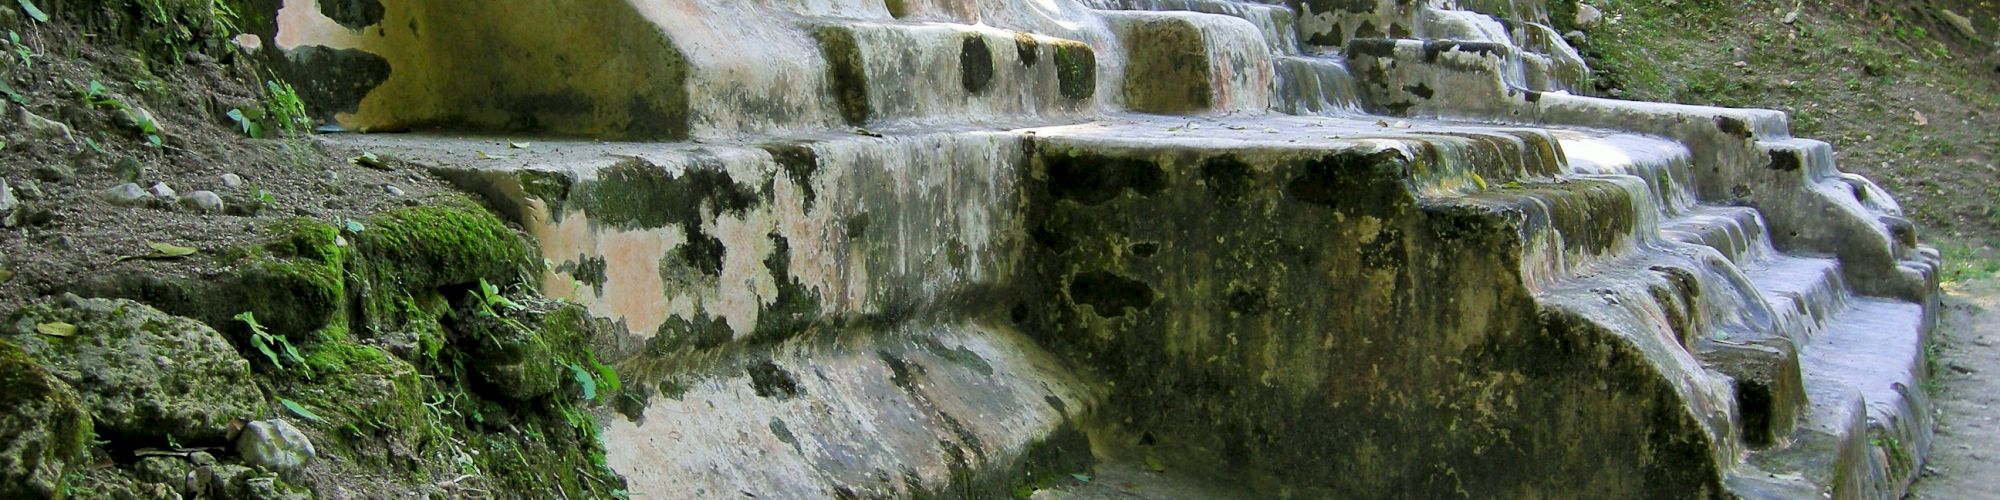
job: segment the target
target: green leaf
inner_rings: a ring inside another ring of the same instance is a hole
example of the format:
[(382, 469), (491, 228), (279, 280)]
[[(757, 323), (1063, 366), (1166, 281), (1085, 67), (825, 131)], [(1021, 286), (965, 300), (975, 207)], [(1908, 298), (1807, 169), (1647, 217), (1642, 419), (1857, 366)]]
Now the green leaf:
[(294, 414), (300, 417), (316, 423), (324, 423), (325, 419), (318, 415), (308, 410), (300, 404), (294, 401), (284, 398), (279, 398), (280, 404)]
[(1151, 456), (1147, 456), (1144, 460), (1145, 467), (1149, 470), (1156, 473), (1161, 473), (1165, 472), (1166, 468), (1162, 462), (1157, 457)]
[(58, 337), (69, 337), (75, 335), (79, 329), (75, 325), (64, 322), (50, 322), (37, 324), (37, 332), (43, 335)]
[(269, 347), (268, 334), (260, 333), (253, 333), (252, 340), (254, 347), (261, 353), (275, 366), (281, 368), (284, 366), (274, 351)]
[(197, 253), (199, 249), (188, 247), (184, 247), (165, 243), (149, 242), (148, 245), (156, 252), (155, 256), (150, 256), (147, 258), (174, 258), (183, 257)]
[(574, 378), (582, 388), (583, 394), (583, 398), (587, 400), (596, 400), (596, 383), (589, 372), (579, 365), (574, 363), (565, 363), (564, 366), (568, 367), (572, 372)]
[(27, 15), (39, 22), (49, 22), (51, 17), (40, 9), (30, 0), (18, 0), (19, 4)]
[(239, 125), (245, 134), (250, 136), (256, 139), (255, 126), (255, 122), (246, 116), (240, 108), (232, 108), (225, 115), (230, 118)]
[(348, 219), (344, 225), (346, 230), (351, 233), (358, 233), (363, 231), (366, 229), (364, 224), (358, 221)]
[(305, 360), (298, 351), (288, 340), (283, 337), (275, 337), (279, 344), (282, 346), (287, 358), (291, 359), (294, 363), (302, 365), (305, 363)]
[(1076, 480), (1082, 482), (1089, 482), (1093, 480), (1093, 478), (1091, 475), (1082, 473), (1074, 473), (1070, 475)]
[(7, 99), (23, 106), (27, 106), (28, 102), (27, 98), (21, 94), (4, 81), (0, 81), (0, 94), (5, 94)]

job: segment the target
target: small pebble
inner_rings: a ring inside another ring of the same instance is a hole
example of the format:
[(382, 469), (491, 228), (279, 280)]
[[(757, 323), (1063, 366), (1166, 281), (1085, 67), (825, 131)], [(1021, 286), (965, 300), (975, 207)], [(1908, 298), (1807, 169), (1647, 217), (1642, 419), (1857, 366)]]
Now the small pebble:
[(223, 185), (228, 188), (233, 189), (239, 188), (243, 186), (244, 182), (243, 178), (236, 174), (232, 173), (226, 173), (221, 176)]
[(156, 182), (149, 188), (148, 192), (154, 196), (166, 200), (174, 199), (178, 197), (178, 193), (169, 186), (163, 182)]
[(404, 196), (405, 192), (397, 186), (391, 185), (384, 185), (384, 189), (390, 196), (399, 197)]

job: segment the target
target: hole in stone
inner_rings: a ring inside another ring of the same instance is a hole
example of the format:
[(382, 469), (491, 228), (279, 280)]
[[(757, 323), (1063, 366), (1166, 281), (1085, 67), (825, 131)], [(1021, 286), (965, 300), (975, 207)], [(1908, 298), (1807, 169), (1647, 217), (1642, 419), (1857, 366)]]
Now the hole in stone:
[(1132, 255), (1139, 257), (1151, 257), (1157, 254), (1160, 248), (1160, 244), (1155, 242), (1142, 242), (1129, 245), (1129, 250)]
[(994, 76), (993, 57), (984, 38), (976, 34), (969, 34), (963, 38), (961, 49), (961, 83), (967, 93), (978, 94), (986, 90)]
[(1745, 442), (1753, 447), (1760, 448), (1771, 445), (1774, 440), (1771, 411), (1773, 398), (1771, 388), (1765, 383), (1739, 380), (1736, 385), (1736, 394), (1738, 406), (1742, 413)]
[(1157, 293), (1149, 286), (1143, 282), (1101, 270), (1077, 274), (1070, 279), (1069, 289), (1071, 297), (1076, 303), (1090, 305), (1099, 317), (1123, 317), (1128, 309), (1143, 310), (1152, 304), (1157, 298)]

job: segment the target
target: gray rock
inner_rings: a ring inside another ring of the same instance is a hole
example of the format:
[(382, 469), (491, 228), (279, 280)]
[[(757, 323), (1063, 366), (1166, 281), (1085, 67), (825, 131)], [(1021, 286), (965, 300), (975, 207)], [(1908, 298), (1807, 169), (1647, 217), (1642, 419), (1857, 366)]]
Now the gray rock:
[(286, 474), (297, 471), (316, 457), (316, 452), (306, 435), (283, 419), (250, 422), (236, 440), (236, 449), (245, 463)]
[[(109, 436), (173, 436), (185, 444), (225, 442), (231, 420), (257, 415), (265, 403), (249, 371), (249, 364), (222, 335), (199, 321), (166, 314), (141, 303), (119, 299), (85, 299), (67, 294), (61, 299), (24, 308), (9, 317), (0, 334), (10, 334), (23, 350), (74, 389), (93, 414), (98, 434)], [(74, 334), (63, 337), (36, 334), (38, 324), (62, 322), (76, 326)]]
[(233, 189), (240, 188), (244, 185), (244, 181), (242, 177), (233, 173), (226, 173), (221, 176), (223, 185), (227, 188)]
[(112, 205), (132, 208), (149, 206), (154, 203), (154, 198), (135, 183), (124, 183), (101, 192), (100, 197)]
[(405, 195), (405, 192), (399, 187), (392, 185), (384, 185), (384, 190), (391, 196), (400, 197)]
[(203, 190), (191, 192), (180, 200), (181, 206), (198, 212), (211, 214), (223, 212), (225, 207), (224, 202), (218, 194), (210, 191)]
[(137, 478), (148, 483), (163, 485), (184, 496), (192, 496), (196, 490), (205, 489), (205, 481), (196, 481), (195, 467), (187, 461), (177, 457), (154, 456), (142, 458), (134, 467)]
[(1591, 5), (1583, 3), (1578, 3), (1574, 21), (1576, 27), (1582, 29), (1590, 29), (1600, 25), (1603, 19), (1603, 14), (1601, 10)]
[(164, 202), (170, 202), (175, 201), (178, 197), (178, 193), (164, 182), (156, 182), (147, 190), (150, 194)]
[(16, 124), (29, 132), (31, 136), (43, 140), (53, 140), (58, 139), (71, 143), (75, 142), (74, 136), (69, 126), (63, 123), (40, 116), (23, 107), (15, 107), (16, 112), (14, 118)]
[(14, 191), (4, 179), (0, 179), (0, 213), (12, 213), (18, 206), (20, 201), (16, 197)]

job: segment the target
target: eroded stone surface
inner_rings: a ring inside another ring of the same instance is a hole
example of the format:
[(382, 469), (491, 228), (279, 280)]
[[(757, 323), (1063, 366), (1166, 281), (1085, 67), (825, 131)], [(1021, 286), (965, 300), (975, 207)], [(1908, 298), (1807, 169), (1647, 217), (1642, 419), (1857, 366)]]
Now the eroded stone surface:
[[(589, 30), (588, 44), (541, 48), (527, 61), (604, 63), (554, 80), (525, 63), (471, 75), (505, 95), (549, 105), (463, 120), (474, 127), (697, 142), (548, 141), (504, 157), (474, 155), (489, 141), (448, 136), (340, 137), (341, 145), (398, 155), (482, 194), (534, 236), (549, 263), (545, 293), (575, 300), (624, 331), (601, 342), (637, 396), (606, 429), (609, 460), (641, 494), (837, 496), (1028, 493), (1104, 468), (1209, 477), (1256, 496), (1729, 496), (1897, 496), (1913, 477), (1930, 435), (1920, 353), (1933, 318), (1936, 261), (1889, 195), (1865, 179), (1839, 172), (1827, 144), (1791, 137), (1783, 113), (1617, 101), (1587, 96), (1588, 68), (1554, 29), (1588, 16), (1570, 2), (1120, 0), (733, 2), (701, 0), (668, 4), (619, 2), (548, 20), (545, 33), (522, 35), (517, 22), (384, 1), (383, 24), (445, 17), (521, 49), (540, 37)], [(356, 126), (437, 123), (472, 103), (410, 93), (471, 70), (434, 71), (408, 61), (451, 59), (448, 46), (354, 41), (309, 15), (277, 24), (279, 47), (355, 47), (388, 59), (392, 76), (343, 119)], [(625, 88), (618, 57), (590, 51), (639, 43), (677, 73)], [(662, 122), (647, 121), (629, 96), (674, 95)]]
[[(212, 443), (223, 440), (231, 420), (259, 415), (264, 398), (250, 378), (249, 364), (220, 333), (192, 319), (168, 315), (140, 303), (119, 299), (85, 299), (69, 296), (53, 303), (25, 308), (10, 318), (8, 337), (72, 388), (91, 411), (99, 434), (150, 442)], [(52, 335), (42, 332), (55, 323), (73, 325), (73, 335)]]

